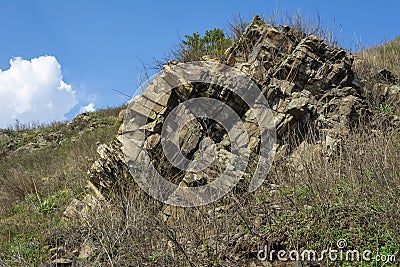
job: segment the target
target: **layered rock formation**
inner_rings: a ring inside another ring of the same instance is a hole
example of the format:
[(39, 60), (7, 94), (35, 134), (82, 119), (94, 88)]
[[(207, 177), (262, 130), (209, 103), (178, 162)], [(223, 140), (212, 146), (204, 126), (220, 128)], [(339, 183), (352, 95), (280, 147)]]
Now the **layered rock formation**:
[[(276, 28), (263, 22), (259, 17), (255, 18), (242, 35), (226, 53), (228, 59), (224, 63), (243, 72), (255, 82), (268, 102), (273, 114), (277, 140), (277, 158), (294, 153), (299, 145), (303, 150), (308, 143), (318, 146), (318, 150), (329, 155), (334, 151), (340, 137), (346, 134), (361, 121), (370, 115), (367, 105), (362, 93), (361, 84), (352, 70), (353, 56), (342, 49), (330, 45), (314, 35), (308, 36), (287, 26)], [(162, 174), (168, 175), (174, 183), (195, 186), (207, 183), (218, 173), (217, 166), (211, 166), (199, 177), (190, 173), (182, 173), (163, 160), (163, 154), (160, 142), (161, 126), (169, 112), (181, 102), (201, 96), (205, 96), (217, 99), (229, 105), (241, 118), (248, 125), (247, 130), (253, 141), (250, 140), (253, 159), (257, 156), (259, 145), (259, 133), (252, 128), (253, 123), (247, 107), (236, 95), (223, 88), (200, 83), (181, 86), (175, 89), (155, 104), (151, 98), (142, 98), (143, 111), (151, 106), (150, 117), (145, 126), (146, 134), (146, 148), (153, 162)], [(100, 158), (89, 171), (91, 182), (104, 194), (108, 194), (118, 179), (130, 179), (121, 149), (121, 136), (110, 145), (103, 145), (99, 147)], [(214, 121), (200, 121), (197, 123), (188, 125), (180, 132), (180, 145), (182, 153), (189, 159), (196, 159), (199, 153), (199, 145), (205, 137), (210, 137), (219, 149), (217, 155), (222, 163), (229, 155), (230, 144), (225, 132)], [(246, 173), (251, 174), (253, 166), (249, 162)], [(170, 62), (166, 69), (183, 63)], [(206, 57), (204, 61), (216, 61)], [(141, 114), (140, 110), (129, 111)], [(119, 134), (123, 134), (123, 125)], [(227, 168), (224, 164), (218, 168)]]

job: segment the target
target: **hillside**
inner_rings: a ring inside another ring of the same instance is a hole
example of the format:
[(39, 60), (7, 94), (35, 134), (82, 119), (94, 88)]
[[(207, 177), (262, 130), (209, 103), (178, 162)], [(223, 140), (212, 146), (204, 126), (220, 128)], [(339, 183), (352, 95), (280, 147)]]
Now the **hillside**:
[(359, 54), (371, 63), (370, 64), (377, 69), (381, 69), (386, 68), (390, 70), (398, 77), (400, 76), (400, 37), (395, 38), (395, 39), (378, 46), (366, 49)]
[[(157, 99), (156, 88), (148, 87), (141, 98), (126, 107), (81, 114), (69, 123), (57, 123), (49, 126), (21, 127), (0, 131), (0, 266), (329, 266), (375, 266), (376, 261), (335, 259), (292, 261), (278, 260), (277, 250), (314, 250), (318, 252), (331, 248), (370, 250), (373, 255), (394, 255), (400, 249), (400, 216), (398, 199), (400, 195), (400, 139), (399, 126), (400, 122), (399, 39), (353, 55), (318, 38), (287, 26), (274, 27), (256, 17), (226, 51), (224, 55), (203, 57), (204, 74), (209, 74), (222, 63), (239, 70), (258, 86), (270, 106), (276, 132), (275, 155), (270, 171), (263, 173), (264, 183), (253, 193), (246, 191), (255, 172), (254, 163), (261, 157), (262, 129), (258, 129), (251, 108), (223, 87), (200, 82), (175, 86), (164, 98)], [(205, 96), (227, 103), (243, 121), (250, 138), (250, 159), (237, 186), (221, 199), (203, 206), (180, 208), (152, 198), (139, 187), (135, 179), (149, 178), (147, 172), (136, 168), (134, 173), (123, 156), (124, 137), (145, 128), (144, 143), (156, 170), (174, 184), (197, 187), (209, 183), (230, 165), (225, 161), (233, 155), (233, 142), (218, 124), (210, 120), (198, 120), (202, 127), (190, 123), (178, 137), (183, 155), (192, 160), (199, 160), (201, 143), (211, 139), (215, 144), (216, 158), (223, 160), (210, 164), (202, 174), (178, 170), (168, 162), (160, 142), (161, 127), (170, 113), (182, 102)], [(167, 79), (169, 72), (176, 74), (187, 65), (181, 62), (171, 61), (163, 67)], [(135, 126), (130, 116), (145, 116), (147, 111), (150, 118)], [(260, 250), (271, 252), (270, 258), (260, 259)], [(389, 258), (387, 266), (399, 264), (397, 258)]]
[(57, 242), (57, 233), (66, 227), (61, 221), (62, 214), (73, 198), (79, 198), (82, 194), (86, 185), (86, 173), (92, 162), (97, 156), (96, 151), (98, 144), (111, 141), (119, 126), (118, 115), (120, 108), (116, 108), (93, 113), (81, 114), (69, 123), (56, 123), (48, 127), (40, 126), (33, 129), (29, 126), (21, 125), (12, 130), (0, 130), (0, 149), (1, 153), (0, 164), (0, 189), (1, 193), (0, 204), (0, 266), (28, 266), (34, 263), (41, 265), (50, 260), (50, 247), (43, 247)]

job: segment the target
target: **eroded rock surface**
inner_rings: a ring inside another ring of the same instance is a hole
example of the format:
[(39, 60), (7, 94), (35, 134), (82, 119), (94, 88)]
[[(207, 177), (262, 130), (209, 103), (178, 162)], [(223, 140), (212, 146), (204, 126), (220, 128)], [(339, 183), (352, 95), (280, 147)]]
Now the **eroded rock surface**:
[[(227, 59), (224, 63), (240, 70), (255, 82), (268, 102), (272, 111), (277, 140), (277, 158), (293, 153), (292, 159), (296, 159), (296, 147), (303, 149), (311, 143), (314, 151), (331, 155), (338, 143), (340, 138), (348, 133), (371, 114), (364, 98), (360, 82), (352, 69), (353, 56), (345, 50), (329, 45), (314, 35), (308, 36), (286, 26), (276, 28), (263, 22), (259, 17), (255, 18), (242, 35), (227, 52)], [(216, 144), (216, 161), (200, 174), (191, 172), (183, 173), (165, 162), (160, 142), (161, 129), (166, 117), (178, 104), (190, 99), (202, 96), (216, 99), (229, 105), (244, 122), (250, 139), (251, 159), (256, 160), (260, 141), (257, 123), (249, 109), (239, 97), (225, 88), (203, 83), (179, 85), (160, 99), (153, 92), (145, 91), (134, 111), (127, 109), (128, 116), (147, 114), (142, 127), (145, 132), (145, 147), (153, 162), (163, 174), (169, 175), (174, 183), (195, 186), (201, 185), (211, 181), (227, 166), (226, 159), (232, 157), (230, 150), (230, 143), (225, 132), (218, 123), (205, 120), (199, 120), (185, 126), (180, 133), (179, 144), (183, 155), (191, 160), (198, 159), (201, 155), (199, 151), (201, 142), (209, 137)], [(99, 147), (100, 158), (90, 170), (90, 181), (103, 192), (107, 192), (117, 180), (127, 176), (127, 171), (122, 152), (120, 138), (108, 146)], [(382, 88), (385, 96), (399, 93), (396, 86)], [(179, 66), (184, 63), (171, 62), (163, 68), (167, 70), (173, 66)], [(244, 176), (251, 174), (251, 160)], [(205, 57), (205, 61), (211, 62), (216, 60)], [(124, 126), (121, 126), (120, 134), (124, 134)], [(180, 77), (169, 77), (173, 80)]]

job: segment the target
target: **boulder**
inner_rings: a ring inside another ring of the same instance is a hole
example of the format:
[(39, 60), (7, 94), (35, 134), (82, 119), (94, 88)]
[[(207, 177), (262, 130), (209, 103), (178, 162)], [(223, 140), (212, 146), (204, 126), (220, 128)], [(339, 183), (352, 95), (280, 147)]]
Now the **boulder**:
[[(353, 56), (344, 50), (326, 43), (317, 36), (307, 35), (287, 26), (275, 27), (265, 23), (256, 16), (241, 36), (226, 52), (227, 59), (224, 63), (242, 71), (257, 84), (272, 110), (277, 140), (275, 147), (280, 158), (293, 153), (293, 156), (286, 158), (297, 159), (299, 150), (310, 149), (315, 153), (321, 153), (323, 149), (325, 155), (333, 155), (340, 138), (354, 129), (358, 123), (370, 115), (366, 101), (362, 94), (361, 83), (353, 71)], [(159, 98), (156, 90), (145, 90), (142, 96), (136, 99), (137, 104), (123, 112), (126, 118), (136, 118), (129, 121), (125, 120), (119, 131), (119, 137), (109, 145), (99, 146), (100, 159), (95, 162), (89, 172), (91, 182), (106, 196), (118, 179), (128, 179), (129, 174), (121, 148), (121, 136), (127, 134), (134, 140), (145, 139), (145, 152), (133, 142), (130, 148), (137, 157), (144, 153), (148, 153), (151, 161), (164, 176), (173, 177), (173, 182), (185, 186), (199, 186), (210, 182), (224, 170), (228, 168), (227, 159), (233, 158), (230, 152), (231, 142), (219, 124), (213, 121), (200, 119), (192, 121), (183, 127), (179, 134), (179, 143), (182, 154), (189, 160), (196, 161), (204, 153), (214, 153), (216, 159), (200, 172), (183, 172), (164, 160), (165, 156), (160, 139), (163, 123), (172, 110), (182, 102), (202, 96), (219, 100), (229, 105), (243, 121), (250, 140), (250, 158), (254, 160), (258, 157), (260, 144), (259, 132), (255, 118), (242, 99), (225, 88), (203, 83), (189, 84), (184, 83), (176, 86), (168, 93)], [(178, 84), (182, 80), (178, 74), (167, 71), (172, 68), (184, 67), (183, 63), (172, 61), (163, 67), (166, 84), (171, 85)], [(124, 133), (127, 123), (141, 125), (145, 136), (135, 133)], [(202, 142), (208, 138), (214, 145), (212, 150), (200, 151)], [(250, 177), (254, 167), (249, 164), (243, 177)], [(397, 88), (389, 88), (384, 95), (393, 93)], [(205, 62), (215, 62), (214, 58), (204, 57)]]

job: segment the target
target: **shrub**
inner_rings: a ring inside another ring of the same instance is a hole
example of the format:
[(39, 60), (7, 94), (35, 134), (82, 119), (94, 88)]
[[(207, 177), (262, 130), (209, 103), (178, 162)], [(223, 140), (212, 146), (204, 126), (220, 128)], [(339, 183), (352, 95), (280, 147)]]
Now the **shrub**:
[(225, 50), (231, 45), (232, 41), (227, 37), (225, 35), (222, 29), (218, 28), (215, 28), (211, 30), (207, 30), (203, 36), (196, 32), (191, 35), (185, 35), (185, 39), (181, 43), (176, 51), (173, 52), (174, 56), (176, 60), (184, 62), (197, 61), (202, 59), (202, 57), (206, 55), (218, 58), (223, 58)]

